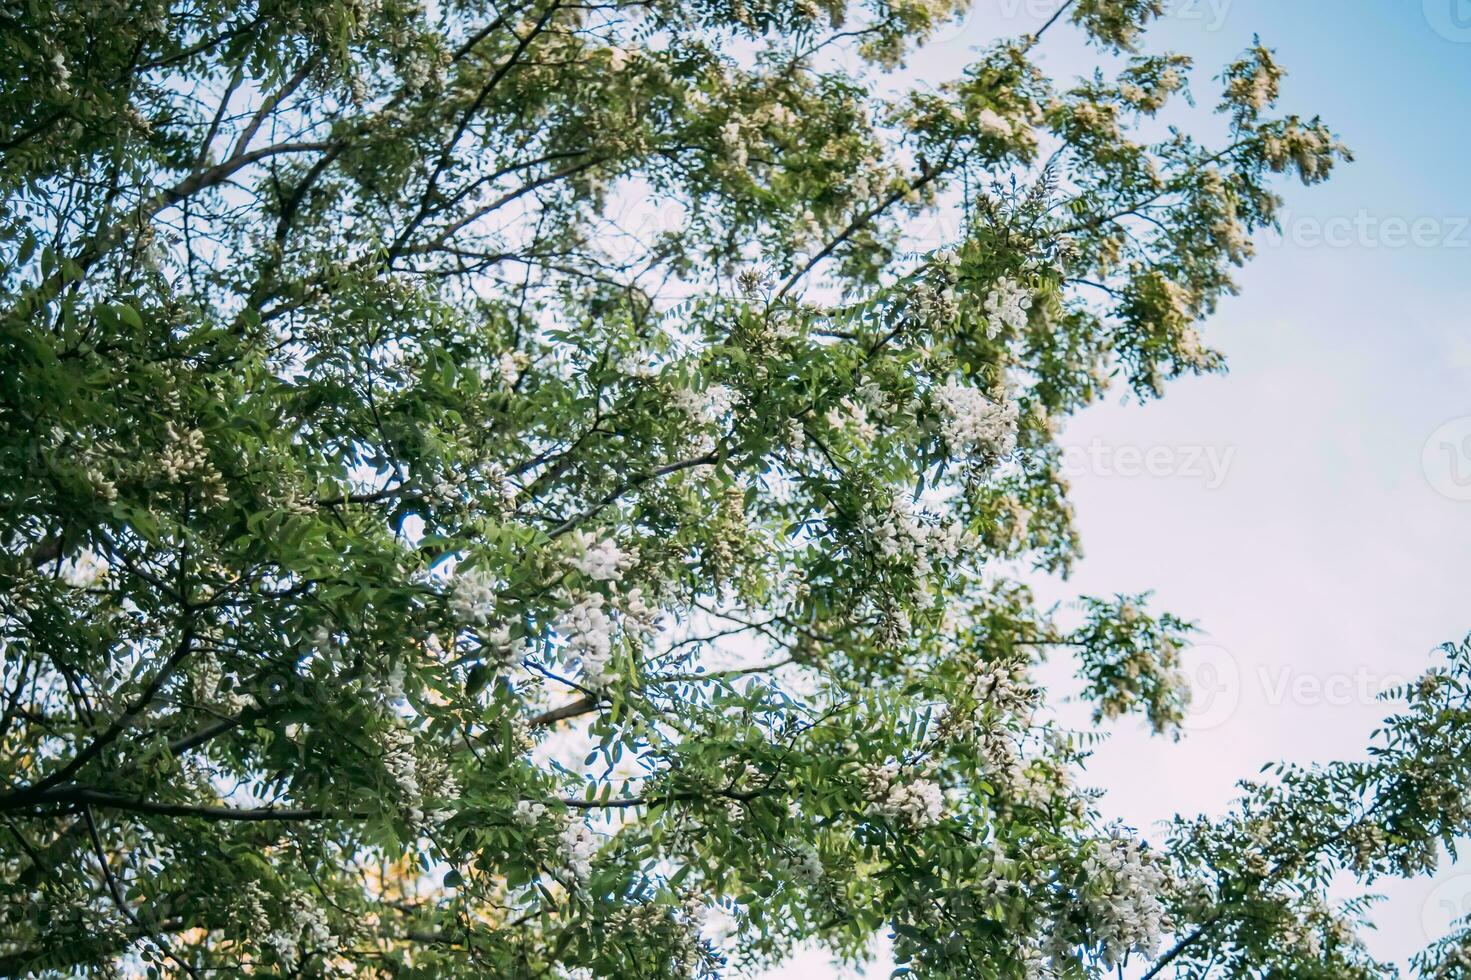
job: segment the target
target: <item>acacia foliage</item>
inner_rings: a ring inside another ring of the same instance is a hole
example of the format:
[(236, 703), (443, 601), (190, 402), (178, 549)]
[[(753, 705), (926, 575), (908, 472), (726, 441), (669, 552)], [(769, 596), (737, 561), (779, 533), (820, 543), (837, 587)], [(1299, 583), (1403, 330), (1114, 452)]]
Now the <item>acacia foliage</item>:
[[(1092, 735), (1059, 728), (1031, 674), (1049, 649), (1073, 658), (1099, 720), (1135, 711), (1169, 734), (1185, 710), (1178, 658), (1190, 625), (1128, 596), (1085, 599), (1072, 622), (1036, 605), (1016, 568), (1065, 572), (1078, 553), (1055, 436), (1059, 423), (1116, 382), (1150, 398), (1172, 377), (1221, 367), (1197, 331), (1278, 209), (1277, 175), (1320, 181), (1346, 153), (1322, 122), (1276, 111), (1280, 67), (1258, 44), (1216, 79), (1225, 137), (1211, 144), (1152, 121), (1192, 86), (1189, 58), (1139, 50), (1158, 0), (1071, 0), (1042, 29), (1085, 31), (1109, 72), (1073, 82), (1048, 78), (1032, 61), (1041, 33), (993, 44), (949, 84), (896, 92), (885, 74), (964, 7), (947, 1), (449, 2), (22, 2), (0, 16), (0, 166), (3, 702), (0, 706), (0, 965), (4, 972), (432, 976), (684, 976), (773, 960), (808, 939), (855, 958), (885, 929), (901, 962), (929, 977), (1090, 977), (1130, 960), (1201, 977), (1222, 962), (1294, 976), (1351, 976), (1377, 969), (1321, 901), (1321, 870), (1358, 831), (1257, 862), (1258, 806), (1351, 814), (1350, 791), (1412, 799), (1396, 769), (1308, 772), (1250, 793), (1236, 823), (1187, 826), (1162, 850), (1102, 821), (1075, 777)], [(1400, 811), (1362, 867), (1419, 865), (1395, 849), (1450, 833), (1443, 817)], [(937, 250), (908, 251), (904, 228), (943, 211), (961, 231)], [(1419, 709), (1460, 686), (1420, 688)]]

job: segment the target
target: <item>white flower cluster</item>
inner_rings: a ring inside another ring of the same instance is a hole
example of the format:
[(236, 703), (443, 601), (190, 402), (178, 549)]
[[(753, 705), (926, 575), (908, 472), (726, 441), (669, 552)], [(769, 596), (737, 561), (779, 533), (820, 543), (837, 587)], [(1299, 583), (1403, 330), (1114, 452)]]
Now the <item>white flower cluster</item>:
[(558, 842), (558, 857), (577, 886), (581, 887), (586, 885), (592, 871), (592, 860), (598, 850), (598, 843), (596, 838), (588, 827), (579, 820), (574, 819), (569, 821), (560, 834)]
[(329, 953), (337, 949), (337, 941), (331, 930), (323, 910), (312, 904), (299, 893), (291, 897), (287, 914), (291, 921), (274, 930), (266, 937), (265, 944), (272, 948), (281, 962), (285, 973), (294, 973), (304, 958), (316, 954)]
[(1008, 139), (1014, 135), (1014, 128), (1012, 122), (988, 107), (983, 109), (977, 114), (975, 122), (982, 132), (990, 136), (1000, 139)]
[(930, 826), (941, 820), (944, 814), (944, 795), (939, 785), (930, 779), (902, 773), (898, 764), (889, 763), (881, 765), (867, 765), (860, 770), (870, 801), (870, 811), (918, 827)]
[(62, 581), (73, 588), (80, 589), (92, 588), (105, 578), (110, 570), (110, 566), (106, 558), (89, 549), (84, 548), (76, 555), (61, 562), (58, 574)]
[(457, 572), (451, 585), (449, 607), (451, 614), (457, 622), (474, 626), (485, 625), (494, 613), (497, 594), (492, 576), (482, 569), (473, 569), (463, 572)]
[(820, 856), (814, 846), (806, 841), (799, 841), (786, 848), (777, 858), (778, 867), (788, 876), (809, 886), (818, 884), (822, 879), (824, 871)]
[(502, 353), (497, 359), (496, 370), (503, 387), (512, 388), (518, 383), (522, 367), (522, 358), (514, 352), (507, 351)]
[(181, 433), (169, 422), (166, 427), (170, 442), (158, 458), (159, 467), (170, 481), (177, 481), (207, 466), (208, 456), (204, 443), (203, 433), (196, 428)]
[(525, 640), (519, 643), (513, 640), (510, 627), (504, 623), (498, 626), (480, 631), (479, 635), (482, 645), (482, 651), (492, 654), (492, 660), (502, 666), (514, 666), (533, 651)]
[(613, 366), (620, 373), (631, 378), (650, 378), (659, 374), (661, 368), (651, 353), (641, 349), (637, 349), (621, 353)]
[(1115, 827), (1109, 838), (1100, 842), (1082, 864), (1087, 882), (1083, 895), (1093, 935), (1098, 938), (1100, 955), (1106, 969), (1111, 970), (1132, 951), (1147, 957), (1153, 956), (1158, 948), (1161, 935), (1170, 925), (1166, 911), (1159, 897), (1169, 886), (1168, 876), (1150, 857), (1138, 842)]
[(582, 574), (594, 580), (617, 582), (623, 574), (637, 559), (637, 550), (623, 551), (611, 537), (600, 541), (592, 534), (579, 531), (570, 536), (574, 553), (571, 560), (573, 567)]
[[(736, 397), (734, 390), (727, 385), (717, 384), (700, 391), (689, 389), (680, 389), (673, 396), (676, 403), (699, 429), (707, 430), (715, 426), (731, 413)], [(702, 431), (696, 443), (698, 451), (708, 452), (714, 448), (715, 441), (708, 431)]]
[(1307, 125), (1294, 121), (1284, 127), (1280, 135), (1269, 133), (1263, 136), (1263, 152), (1269, 166), (1276, 172), (1284, 172), (1291, 165), (1298, 173), (1304, 184), (1311, 184), (1326, 177), (1333, 165), (1335, 154), (1343, 149), (1323, 123)]
[[(938, 329), (949, 328), (958, 316), (958, 307), (954, 290), (948, 286), (937, 289), (927, 284), (920, 284), (910, 293), (910, 304), (916, 318), (920, 323)], [(941, 252), (937, 258), (947, 275), (954, 272), (949, 260), (955, 257), (955, 252)]]
[(556, 846), (556, 859), (578, 886), (585, 885), (591, 873), (592, 860), (599, 848), (598, 839), (580, 819), (567, 814), (558, 814), (543, 803), (521, 799), (512, 810), (512, 821), (523, 827), (532, 828), (548, 820), (560, 825), (557, 833)]
[(456, 795), (458, 788), (452, 775), (442, 765), (423, 770), (416, 754), (413, 733), (406, 728), (395, 726), (386, 730), (381, 738), (384, 768), (395, 786), (399, 802), (411, 826), (421, 828), (441, 823), (452, 814), (442, 809), (425, 810), (425, 799), (429, 794), (450, 797)]
[(916, 512), (908, 498), (899, 496), (892, 501), (887, 513), (877, 518), (870, 514), (865, 517), (867, 530), (880, 555), (889, 560), (906, 559), (917, 577), (927, 575), (934, 570), (934, 561), (954, 558), (959, 552), (964, 540), (964, 529), (959, 523), (943, 522), (926, 514)]
[(730, 386), (721, 384), (709, 386), (698, 398), (697, 407), (691, 414), (701, 421), (717, 422), (727, 416), (732, 410), (735, 400), (735, 392)]
[(870, 419), (866, 407), (850, 398), (844, 397), (839, 404), (825, 414), (826, 423), (835, 430), (846, 430), (854, 441), (860, 443), (869, 443), (878, 437), (878, 429)]
[[(655, 632), (658, 610), (647, 602), (642, 589), (635, 587), (620, 596), (615, 590), (610, 599), (599, 593), (573, 593), (574, 603), (557, 620), (555, 632), (565, 640), (566, 655), (581, 666), (583, 683), (595, 689), (605, 689), (616, 676), (610, 668), (616, 631), (621, 627), (625, 635), (635, 639), (646, 638)], [(579, 532), (573, 536), (572, 565), (583, 575), (595, 581), (618, 583), (637, 559), (637, 549), (621, 549), (615, 541)]]
[(1002, 278), (988, 294), (983, 305), (987, 318), (987, 337), (995, 339), (1005, 328), (1017, 333), (1024, 329), (1027, 323), (1028, 311), (1032, 305), (1032, 297), (1026, 289), (1012, 278)]
[(741, 170), (746, 167), (748, 160), (748, 149), (740, 120), (736, 118), (732, 118), (724, 124), (720, 133), (726, 156), (733, 169)]
[(980, 389), (949, 382), (935, 390), (934, 397), (942, 415), (942, 428), (946, 441), (953, 449), (978, 455), (988, 453), (1003, 455), (1012, 451), (1016, 445), (1020, 407), (1013, 401), (1006, 399), (999, 403), (992, 400)]
[(970, 692), (981, 711), (989, 709), (999, 715), (1010, 718), (1018, 718), (1024, 725), (1030, 721), (1038, 699), (1038, 690), (1017, 676), (1017, 669), (1012, 665), (1000, 662), (979, 663), (970, 685)]
[(613, 676), (609, 668), (612, 652), (612, 642), (615, 624), (605, 609), (605, 598), (597, 594), (590, 594), (578, 601), (557, 620), (557, 632), (566, 639), (568, 653), (581, 663), (584, 682), (592, 688), (605, 688), (611, 681)]

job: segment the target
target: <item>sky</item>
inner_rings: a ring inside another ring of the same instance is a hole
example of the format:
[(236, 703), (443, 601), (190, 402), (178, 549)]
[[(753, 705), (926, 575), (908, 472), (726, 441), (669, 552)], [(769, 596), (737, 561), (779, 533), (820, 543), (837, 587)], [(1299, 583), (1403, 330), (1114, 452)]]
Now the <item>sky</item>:
[[(1155, 590), (1156, 606), (1196, 620), (1203, 632), (1187, 663), (1196, 699), (1181, 742), (1155, 738), (1134, 722), (1116, 724), (1090, 764), (1084, 782), (1107, 790), (1101, 808), (1149, 836), (1174, 814), (1220, 813), (1236, 795), (1235, 783), (1275, 760), (1306, 762), (1361, 756), (1375, 724), (1394, 708), (1376, 695), (1434, 664), (1438, 645), (1471, 633), (1464, 558), (1471, 554), (1471, 129), (1471, 0), (1165, 0), (1168, 13), (1145, 39), (1149, 50), (1172, 49), (1197, 58), (1196, 91), (1208, 110), (1211, 76), (1260, 35), (1287, 68), (1282, 108), (1325, 118), (1357, 158), (1320, 187), (1284, 186), (1283, 233), (1258, 236), (1258, 257), (1237, 276), (1242, 295), (1227, 300), (1202, 332), (1229, 357), (1229, 374), (1176, 382), (1158, 402), (1120, 404), (1120, 393), (1072, 420), (1063, 435), (1086, 556), (1069, 581), (1037, 583), (1045, 599)], [(1434, 878), (1374, 885), (1385, 898), (1368, 939), (1371, 953), (1401, 963), (1471, 909), (1471, 863), (1445, 864)], [(1036, 28), (1059, 0), (978, 0), (970, 16), (910, 61), (919, 80), (939, 81), (963, 67), (978, 43)], [(1097, 58), (1059, 26), (1045, 36), (1037, 57), (1056, 78), (1090, 71)], [(770, 979), (851, 977), (811, 950), (766, 976)], [(882, 955), (867, 975), (888, 974)]]

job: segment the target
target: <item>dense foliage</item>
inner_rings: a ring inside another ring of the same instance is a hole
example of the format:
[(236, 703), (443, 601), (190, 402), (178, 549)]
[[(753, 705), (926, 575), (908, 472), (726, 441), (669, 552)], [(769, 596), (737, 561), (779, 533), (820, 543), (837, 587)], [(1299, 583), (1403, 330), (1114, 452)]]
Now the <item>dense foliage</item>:
[[(1137, 50), (1160, 0), (1070, 0), (1038, 34), (995, 45), (946, 86), (900, 91), (889, 71), (964, 6), (950, 0), (610, 0), (219, 2), (16, 0), (0, 14), (0, 488), (0, 973), (668, 977), (770, 961), (806, 939), (858, 958), (880, 931), (914, 972), (935, 977), (1091, 977), (1156, 957), (1150, 975), (1382, 976), (1321, 892), (1333, 867), (1373, 874), (1422, 870), (1465, 819), (1466, 651), (1419, 687), (1369, 764), (1283, 773), (1222, 824), (1182, 824), (1163, 848), (1103, 822), (1074, 777), (1090, 741), (1048, 715), (1031, 671), (1049, 653), (1072, 657), (1099, 719), (1137, 712), (1169, 734), (1186, 707), (1178, 662), (1190, 625), (1128, 596), (1085, 600), (1069, 622), (1036, 605), (1018, 572), (1065, 572), (1078, 553), (1054, 432), (1114, 382), (1150, 398), (1172, 377), (1221, 366), (1197, 332), (1277, 209), (1276, 174), (1318, 182), (1346, 153), (1320, 121), (1275, 113), (1280, 67), (1258, 46), (1219, 75), (1223, 141), (1210, 145), (1153, 120), (1192, 84), (1188, 58)], [(1110, 71), (1066, 85), (1032, 64), (1042, 32), (1084, 30)], [(904, 228), (943, 209), (961, 233), (938, 249), (914, 251)], [(1454, 940), (1424, 964), (1458, 977)]]

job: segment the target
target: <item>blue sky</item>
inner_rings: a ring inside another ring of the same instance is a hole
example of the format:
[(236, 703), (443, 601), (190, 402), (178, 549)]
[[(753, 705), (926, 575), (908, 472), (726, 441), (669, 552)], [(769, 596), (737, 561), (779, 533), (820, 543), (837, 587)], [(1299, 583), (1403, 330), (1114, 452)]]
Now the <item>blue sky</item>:
[[(1150, 33), (1147, 47), (1175, 49), (1197, 58), (1196, 92), (1208, 110), (1213, 73), (1260, 35), (1290, 72), (1282, 93), (1285, 110), (1324, 117), (1358, 157), (1320, 187), (1285, 186), (1284, 234), (1259, 237), (1257, 259), (1239, 275), (1242, 294), (1225, 302), (1204, 333), (1229, 356), (1229, 375), (1178, 382), (1157, 404), (1120, 404), (1117, 395), (1071, 422), (1062, 440), (1075, 448), (1074, 498), (1087, 556), (1070, 582), (1041, 584), (1047, 597), (1155, 589), (1159, 606), (1197, 620), (1204, 630), (1191, 672), (1198, 698), (1185, 741), (1158, 741), (1133, 724), (1117, 725), (1089, 767), (1087, 781), (1108, 791), (1102, 807), (1148, 835), (1173, 813), (1219, 812), (1234, 797), (1234, 783), (1276, 758), (1302, 762), (1360, 755), (1374, 725), (1390, 708), (1373, 695), (1432, 664), (1435, 646), (1471, 632), (1464, 563), (1471, 547), (1471, 129), (1471, 0), (1165, 0), (1170, 13)], [(1370, 951), (1401, 962), (1471, 907), (1471, 865), (1447, 866), (1433, 879), (1375, 884), (1384, 896)], [(1054, 0), (979, 0), (971, 17), (914, 61), (918, 77), (936, 82), (963, 65), (972, 46), (1037, 26)], [(1044, 39), (1040, 59), (1064, 77), (1089, 69), (1096, 58), (1060, 28)], [(771, 977), (844, 977), (814, 951)]]

